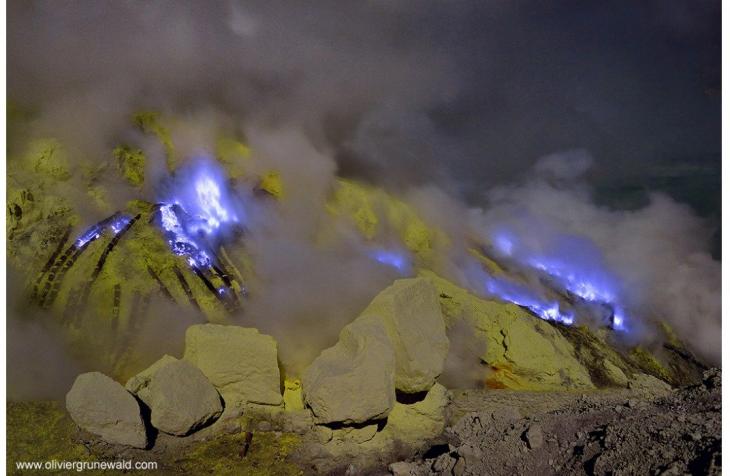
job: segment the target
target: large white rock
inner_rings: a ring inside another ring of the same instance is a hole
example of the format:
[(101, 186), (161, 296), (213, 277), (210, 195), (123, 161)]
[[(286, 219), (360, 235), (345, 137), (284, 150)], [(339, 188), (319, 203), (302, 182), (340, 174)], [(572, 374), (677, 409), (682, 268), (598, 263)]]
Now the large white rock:
[(277, 357), (277, 344), (273, 337), (259, 333), (257, 329), (210, 324), (202, 324), (189, 327), (186, 332), (184, 359), (199, 368), (212, 384), (218, 389), (227, 405), (250, 403), (277, 405), (282, 403), (281, 383)]
[(204, 426), (219, 416), (223, 410), (219, 394), (201, 371), (188, 362), (184, 361), (174, 361), (163, 366), (155, 372), (146, 390), (144, 402), (149, 406), (152, 426), (166, 433), (180, 436), (188, 434)]
[(399, 279), (377, 296), (360, 316), (376, 316), (383, 321), (395, 353), (395, 381), (396, 389), (408, 393), (428, 391), (434, 384), (438, 376), (442, 373), (449, 346), (438, 294), (433, 284), (426, 278)]
[(66, 396), (66, 407), (73, 421), (81, 428), (97, 435), (107, 442), (116, 444), (127, 445), (138, 448), (144, 448), (148, 445), (145, 426), (141, 416), (140, 406), (136, 399), (120, 384), (100, 372), (91, 372), (79, 375)]
[(367, 316), (358, 319), (344, 328), (336, 345), (323, 351), (306, 370), (303, 377), (303, 386), (304, 400), (313, 413), (316, 423), (342, 422), (347, 423), (358, 423), (386, 417), (393, 407), (395, 400), (394, 372), (395, 364), (395, 354), (383, 322), (375, 316)]

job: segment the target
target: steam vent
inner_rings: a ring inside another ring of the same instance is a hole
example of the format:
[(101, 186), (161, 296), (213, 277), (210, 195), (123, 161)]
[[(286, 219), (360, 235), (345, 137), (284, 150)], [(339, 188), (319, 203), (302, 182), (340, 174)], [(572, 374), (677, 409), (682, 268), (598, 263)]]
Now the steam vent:
[[(690, 18), (682, 28), (665, 25), (675, 10), (640, 14), (640, 21), (587, 6), (523, 6), (478, 4), (423, 6), (374, 2), (305, 6), (232, 2), (56, 3), (41, 0), (10, 5), (6, 222), (7, 256), (7, 470), (9, 474), (388, 475), (396, 476), (721, 474), (720, 260), (706, 243), (720, 234), (719, 220), (677, 182), (708, 180), (691, 188), (712, 196), (719, 156), (701, 163), (671, 162), (687, 155), (704, 122), (675, 131), (679, 119), (659, 103), (706, 117), (703, 104), (716, 100), (710, 84), (696, 105), (684, 90), (715, 71), (646, 84), (638, 65), (663, 56), (649, 45), (602, 50), (592, 14), (606, 20), (606, 29), (658, 41), (701, 43), (716, 10)], [(557, 87), (545, 78), (573, 70)], [(573, 48), (599, 51), (573, 61)], [(595, 66), (596, 57), (610, 58), (616, 64)], [(651, 156), (651, 170), (635, 154)], [(683, 102), (664, 97), (680, 90)]]

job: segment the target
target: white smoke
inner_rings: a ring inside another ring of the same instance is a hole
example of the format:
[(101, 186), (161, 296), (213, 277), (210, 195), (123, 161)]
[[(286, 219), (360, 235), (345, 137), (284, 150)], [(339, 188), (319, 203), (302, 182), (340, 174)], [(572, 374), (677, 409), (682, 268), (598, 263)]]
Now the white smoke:
[[(470, 240), (506, 223), (539, 240), (566, 233), (589, 238), (601, 252), (607, 266), (620, 277), (638, 319), (667, 319), (697, 352), (712, 360), (719, 356), (719, 263), (707, 255), (707, 227), (691, 210), (664, 195), (654, 194), (646, 207), (628, 212), (595, 205), (586, 174), (637, 164), (637, 174), (649, 168), (635, 159), (674, 149), (698, 155), (712, 153), (713, 136), (704, 133), (703, 123), (714, 127), (717, 118), (695, 103), (680, 107), (696, 85), (681, 75), (669, 75), (673, 88), (657, 88), (652, 75), (641, 75), (632, 59), (613, 62), (609, 71), (595, 58), (565, 58), (561, 52), (575, 50), (573, 41), (551, 23), (540, 24), (530, 2), (501, 3), (339, 2), (317, 5), (293, 2), (101, 1), (62, 3), (47, 1), (12, 2), (9, 6), (9, 101), (28, 114), (11, 125), (8, 162), (17, 157), (28, 137), (55, 135), (65, 145), (76, 169), (86, 163), (109, 165), (112, 147), (124, 142), (142, 148), (148, 157), (147, 181), (142, 192), (132, 191), (113, 178), (114, 166), (100, 179), (119, 208), (130, 198), (156, 199), (158, 181), (167, 174), (163, 148), (128, 125), (131, 113), (155, 109), (174, 119), (173, 141), (180, 156), (212, 152), (219, 133), (246, 138), (254, 151), (253, 174), (278, 169), (285, 184), (285, 198), (255, 207), (245, 246), (253, 261), (259, 282), (240, 321), (276, 336), (286, 365), (298, 372), (320, 349), (334, 343), (338, 331), (399, 274), (369, 258), (352, 230), (337, 228), (323, 206), (337, 175), (348, 175), (389, 188), (413, 205), (427, 223), (442, 228), (452, 241), (452, 248), (439, 250), (438, 271), (452, 278), (463, 272), (463, 252)], [(680, 28), (682, 35), (702, 38), (709, 17), (698, 14)], [(645, 30), (659, 38), (677, 33), (675, 14)], [(520, 179), (541, 153), (575, 146), (586, 147), (539, 160), (527, 180)], [(88, 222), (96, 222), (79, 186), (78, 197), (70, 197)], [(668, 123), (648, 132), (644, 125), (662, 116)], [(634, 33), (644, 38), (645, 17), (639, 16)], [(678, 145), (673, 120), (689, 138)], [(316, 230), (332, 227), (335, 234), (322, 241)], [(602, 9), (592, 13), (602, 20), (614, 18)], [(697, 110), (686, 123), (684, 109)], [(591, 169), (590, 152), (600, 158)], [(555, 62), (530, 60), (549, 56)]]
[(571, 236), (587, 238), (598, 247), (603, 256), (581, 255), (585, 250), (581, 247), (567, 248), (563, 252), (585, 261), (587, 266), (598, 265), (619, 276), (628, 306), (636, 311), (634, 318), (641, 328), (641, 320), (666, 320), (698, 354), (714, 362), (719, 362), (721, 346), (721, 324), (720, 263), (712, 259), (708, 251), (711, 231), (689, 208), (660, 193), (651, 194), (648, 205), (636, 210), (616, 210), (596, 205), (592, 200), (590, 187), (579, 178), (588, 168), (585, 152), (550, 155), (537, 162), (533, 175), (518, 185), (496, 187), (488, 192), (490, 207), (473, 215), (475, 227), (487, 233), (508, 225), (520, 235), (540, 246), (562, 241)]

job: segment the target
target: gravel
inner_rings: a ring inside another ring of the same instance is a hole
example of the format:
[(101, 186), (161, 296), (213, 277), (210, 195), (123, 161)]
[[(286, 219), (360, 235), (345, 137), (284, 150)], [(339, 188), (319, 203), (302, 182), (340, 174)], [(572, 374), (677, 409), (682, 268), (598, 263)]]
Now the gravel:
[[(462, 410), (471, 410), (462, 416), (458, 410), (454, 410), (454, 422), (445, 431), (445, 444), (428, 452), (429, 457), (401, 463), (397, 468), (398, 475), (448, 475), (577, 474), (650, 475), (721, 474), (721, 374), (719, 368), (705, 371), (702, 383), (677, 389), (664, 396), (649, 397), (617, 392), (599, 392), (569, 397), (537, 394), (531, 396), (512, 394), (491, 395), (479, 404), (476, 394), (462, 398)], [(511, 406), (509, 401), (512, 396), (517, 397)]]

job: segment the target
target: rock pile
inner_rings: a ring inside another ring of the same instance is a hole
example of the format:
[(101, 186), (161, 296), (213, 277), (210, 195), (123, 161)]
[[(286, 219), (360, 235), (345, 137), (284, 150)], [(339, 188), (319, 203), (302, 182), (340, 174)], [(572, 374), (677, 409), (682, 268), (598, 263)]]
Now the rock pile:
[[(498, 453), (513, 451), (503, 463), (538, 473), (597, 461), (563, 461), (543, 468), (538, 457), (531, 466), (519, 459), (524, 453), (545, 454), (556, 449), (555, 432), (567, 422), (577, 429), (584, 407), (576, 415), (547, 414), (526, 420), (515, 408), (524, 395), (537, 395), (542, 403), (552, 402), (548, 392), (513, 392), (519, 390), (559, 390), (556, 395), (578, 396), (566, 389), (589, 391), (602, 386), (631, 395), (627, 403), (604, 405), (594, 421), (615, 424), (618, 416), (640, 412), (642, 401), (671, 395), (672, 389), (664, 380), (645, 373), (588, 330), (562, 328), (538, 319), (517, 306), (481, 299), (427, 271), (421, 277), (397, 280), (374, 298), (359, 316), (342, 329), (337, 344), (325, 350), (299, 375), (280, 375), (276, 341), (255, 329), (211, 324), (193, 325), (186, 332), (183, 359), (166, 355), (128, 381), (125, 388), (100, 373), (81, 374), (66, 398), (69, 412), (78, 425), (111, 443), (143, 448), (154, 445), (149, 437), (155, 430), (168, 435), (163, 442), (187, 442), (178, 438), (195, 433), (194, 439), (224, 431), (241, 431), (242, 421), (237, 418), (245, 411), (249, 431), (280, 431), (296, 433), (302, 440), (292, 458), (318, 473), (353, 472), (337, 465), (342, 461), (355, 468), (381, 467), (397, 459), (415, 460), (416, 469), (441, 474), (482, 474), (489, 471), (481, 462), (491, 448), (502, 448)], [(466, 325), (484, 345), (474, 356), (484, 369), (479, 379), (489, 387), (512, 389), (502, 392), (509, 401), (506, 407), (487, 411), (478, 404), (459, 422), (453, 419), (459, 396), (436, 381), (445, 370), (449, 349), (447, 327), (452, 335), (456, 325)], [(448, 449), (432, 458), (417, 459), (429, 445)], [(391, 469), (405, 475), (415, 468), (404, 462)], [(659, 361), (648, 361), (647, 368), (661, 368)], [(707, 379), (719, 387), (719, 379)]]
[[(566, 392), (560, 396), (563, 401), (554, 408), (523, 415), (515, 407), (515, 394), (504, 393), (483, 401), (478, 411), (467, 413), (444, 431), (446, 442), (436, 454), (423, 458), (395, 463), (389, 467), (392, 474), (402, 476), (446, 475), (450, 476), (536, 474), (721, 474), (721, 374), (719, 369), (710, 369), (703, 374), (703, 382), (673, 390), (657, 386), (578, 396)], [(530, 405), (533, 411), (540, 405)]]
[(248, 328), (208, 324), (191, 326), (186, 332), (184, 356), (180, 359), (167, 355), (130, 379), (124, 387), (99, 372), (79, 376), (67, 397), (68, 409), (77, 425), (109, 442), (143, 448), (154, 444), (147, 437), (152, 429), (173, 436), (186, 436), (210, 425), (231, 409), (273, 409), (272, 415), (286, 411), (287, 425), (323, 445), (317, 451), (330, 456), (346, 453), (366, 453), (397, 445), (415, 445), (434, 438), (443, 431), (444, 409), (448, 401), (446, 388), (436, 382), (443, 369), (449, 346), (437, 290), (428, 279), (416, 278), (399, 280), (378, 295), (357, 318), (343, 329), (338, 344), (320, 354), (305, 371), (301, 381), (289, 378), (282, 382), (277, 359), (277, 344), (273, 338)]
[(99, 372), (86, 373), (78, 376), (66, 398), (67, 409), (78, 426), (110, 443), (146, 448), (154, 444), (148, 437), (152, 429), (174, 436), (186, 436), (216, 421), (227, 407), (233, 408), (246, 403), (277, 405), (281, 403), (276, 343), (273, 338), (260, 334), (257, 330), (231, 326), (205, 324), (192, 326), (187, 330), (185, 356), (182, 360), (166, 355), (128, 381), (125, 387)]

